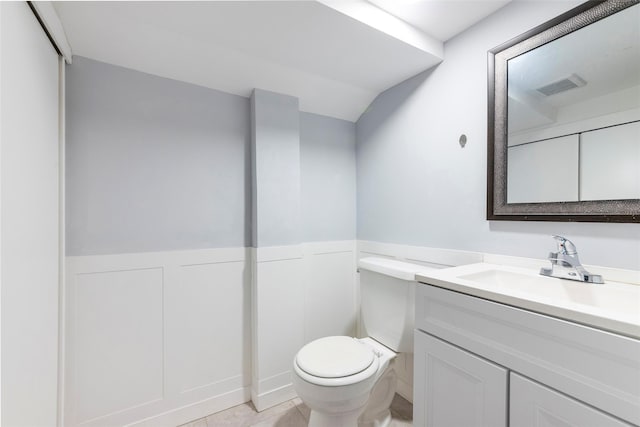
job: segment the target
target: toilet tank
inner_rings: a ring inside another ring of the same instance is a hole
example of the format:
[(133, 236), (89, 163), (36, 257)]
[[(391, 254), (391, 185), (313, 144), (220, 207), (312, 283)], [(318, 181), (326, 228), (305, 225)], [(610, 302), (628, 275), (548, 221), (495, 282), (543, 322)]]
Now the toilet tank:
[(415, 312), (415, 273), (433, 269), (425, 266), (389, 259), (373, 257), (359, 259), (358, 264), (360, 275), (361, 311), (362, 324), (368, 336), (397, 352), (413, 352), (413, 335)]

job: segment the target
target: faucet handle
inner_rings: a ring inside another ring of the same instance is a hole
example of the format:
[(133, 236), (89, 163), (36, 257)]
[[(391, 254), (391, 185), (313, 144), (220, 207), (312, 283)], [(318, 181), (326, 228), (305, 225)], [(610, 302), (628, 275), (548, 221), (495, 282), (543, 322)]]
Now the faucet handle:
[(569, 240), (562, 236), (556, 235), (551, 236), (555, 239), (558, 247), (558, 253), (566, 255), (577, 255), (577, 250), (574, 244)]

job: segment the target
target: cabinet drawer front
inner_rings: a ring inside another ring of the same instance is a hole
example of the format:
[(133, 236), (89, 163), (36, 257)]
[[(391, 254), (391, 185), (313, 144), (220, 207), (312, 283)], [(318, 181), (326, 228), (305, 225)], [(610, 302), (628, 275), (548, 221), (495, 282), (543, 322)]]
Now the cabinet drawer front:
[(414, 339), (415, 352), (414, 359), (416, 377), (414, 395), (414, 425), (422, 427), (472, 426), (477, 427), (507, 427), (507, 390), (508, 370), (417, 330)]
[(562, 394), (511, 372), (510, 379), (510, 427), (544, 427), (551, 426), (574, 427), (630, 427), (630, 425)]
[(632, 423), (640, 425), (640, 341), (585, 326), (428, 285), (419, 285), (416, 294), (416, 327), (542, 383)]

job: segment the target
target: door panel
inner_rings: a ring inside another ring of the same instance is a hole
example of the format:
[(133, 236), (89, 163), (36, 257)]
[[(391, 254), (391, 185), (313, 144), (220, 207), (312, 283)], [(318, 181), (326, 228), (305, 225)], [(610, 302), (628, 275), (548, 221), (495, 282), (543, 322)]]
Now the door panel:
[(57, 417), (59, 239), (59, 91), (59, 57), (26, 2), (1, 2), (0, 7), (0, 235), (2, 381), (1, 386), (2, 426), (55, 426)]

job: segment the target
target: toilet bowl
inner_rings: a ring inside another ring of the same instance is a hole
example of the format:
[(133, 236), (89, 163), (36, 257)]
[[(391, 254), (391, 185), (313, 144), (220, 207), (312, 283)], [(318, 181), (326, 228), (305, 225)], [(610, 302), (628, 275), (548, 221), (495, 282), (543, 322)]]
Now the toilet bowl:
[(397, 352), (413, 352), (413, 337), (415, 290), (415, 274), (431, 268), (393, 260), (372, 257), (359, 260), (358, 265), (360, 273), (362, 323), (369, 337), (360, 339), (344, 336), (331, 336), (318, 339), (301, 348), (294, 359), (293, 385), (300, 398), (311, 410), (309, 427), (387, 427), (391, 422), (390, 405), (396, 391), (397, 378), (394, 366)]
[(309, 427), (349, 427), (360, 426), (383, 427), (389, 424), (391, 418), (389, 408), (395, 392), (396, 375), (392, 365), (397, 354), (370, 338), (359, 339), (343, 336), (332, 336), (316, 340), (303, 347), (298, 353), (294, 361), (294, 387), (300, 397), (311, 410)]

